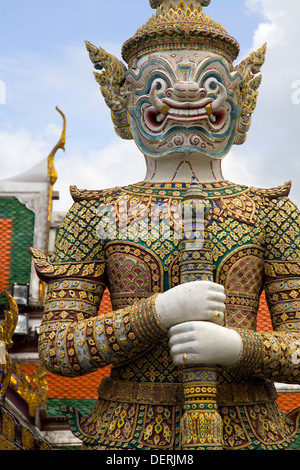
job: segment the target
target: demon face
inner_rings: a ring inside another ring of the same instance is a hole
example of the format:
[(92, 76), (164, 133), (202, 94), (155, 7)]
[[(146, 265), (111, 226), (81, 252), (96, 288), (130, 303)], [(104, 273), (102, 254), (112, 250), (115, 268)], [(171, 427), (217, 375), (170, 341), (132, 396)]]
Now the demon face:
[(146, 55), (137, 62), (136, 67), (126, 73), (126, 80), (132, 85), (132, 92), (128, 108), (133, 136), (140, 150), (148, 157), (159, 158), (174, 154), (188, 155), (196, 152), (217, 159), (223, 158), (229, 151), (234, 142), (238, 118), (241, 110), (237, 103), (237, 98), (241, 81), (241, 75), (235, 71), (224, 59), (214, 54), (201, 51), (166, 51)]

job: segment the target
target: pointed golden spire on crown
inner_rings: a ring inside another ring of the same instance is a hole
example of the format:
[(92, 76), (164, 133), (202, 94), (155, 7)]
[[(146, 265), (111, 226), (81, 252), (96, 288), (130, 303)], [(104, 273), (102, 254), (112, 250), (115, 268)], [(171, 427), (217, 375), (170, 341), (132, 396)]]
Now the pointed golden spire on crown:
[(232, 63), (237, 57), (239, 53), (239, 45), (237, 41), (229, 35), (225, 29), (211, 18), (203, 13), (203, 7), (210, 5), (210, 0), (150, 0), (150, 6), (157, 11), (148, 21), (145, 25), (140, 28), (132, 38), (125, 42), (123, 46), (122, 53), (124, 59), (130, 66), (133, 60), (142, 56), (148, 53), (164, 50), (185, 49), (193, 49), (210, 51), (222, 56)]

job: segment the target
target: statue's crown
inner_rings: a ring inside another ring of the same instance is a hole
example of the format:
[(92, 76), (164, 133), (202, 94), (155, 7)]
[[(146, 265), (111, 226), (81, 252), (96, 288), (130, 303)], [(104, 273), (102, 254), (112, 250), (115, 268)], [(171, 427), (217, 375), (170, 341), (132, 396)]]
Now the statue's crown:
[(156, 51), (180, 49), (190, 49), (207, 50), (215, 53), (221, 55), (231, 62), (235, 60), (239, 53), (239, 45), (237, 41), (229, 35), (225, 29), (211, 18), (203, 13), (203, 7), (209, 5), (210, 0), (150, 0), (150, 4), (152, 8), (156, 9), (156, 13), (150, 18), (146, 24), (139, 29), (133, 37), (124, 43), (122, 53), (124, 60), (130, 65), (133, 59), (138, 58), (148, 53)]

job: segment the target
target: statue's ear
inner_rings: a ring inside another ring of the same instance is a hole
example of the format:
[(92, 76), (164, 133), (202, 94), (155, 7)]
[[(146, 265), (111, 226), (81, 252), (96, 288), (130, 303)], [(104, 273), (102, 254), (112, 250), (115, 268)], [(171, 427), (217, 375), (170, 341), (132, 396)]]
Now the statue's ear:
[(99, 83), (101, 92), (108, 107), (110, 108), (112, 120), (116, 131), (119, 136), (124, 139), (133, 139), (128, 116), (128, 103), (130, 91), (130, 85), (125, 82), (125, 73), (127, 70), (126, 66), (114, 56), (108, 53), (103, 49), (97, 47), (86, 41), (86, 47), (89, 53), (90, 58), (95, 68), (103, 72), (94, 72), (96, 81)]
[(264, 44), (261, 48), (251, 54), (244, 60), (240, 64), (236, 66), (235, 71), (241, 75), (242, 79), (240, 87), (239, 100), (239, 104), (241, 108), (241, 113), (238, 122), (236, 138), (234, 143), (238, 145), (244, 143), (247, 137), (247, 133), (250, 127), (252, 115), (256, 107), (258, 94), (258, 89), (262, 80), (262, 75), (256, 75), (260, 72), (261, 68), (264, 63), (266, 54), (267, 44)]

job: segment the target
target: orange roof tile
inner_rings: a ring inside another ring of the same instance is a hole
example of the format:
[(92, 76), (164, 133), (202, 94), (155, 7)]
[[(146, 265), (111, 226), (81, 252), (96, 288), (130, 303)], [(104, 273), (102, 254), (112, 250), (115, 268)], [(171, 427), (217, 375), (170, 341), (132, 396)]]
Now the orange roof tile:
[[(47, 372), (46, 378), (48, 385), (48, 398), (56, 398), (63, 399), (67, 398), (72, 399), (89, 399), (98, 397), (97, 390), (103, 377), (109, 375), (110, 371), (110, 366), (92, 373), (83, 376), (71, 378), (57, 375)], [(21, 368), (25, 374), (27, 374), (30, 380), (31, 380), (33, 373), (36, 369), (36, 364), (21, 364)]]
[(0, 264), (1, 268), (0, 275), (0, 292), (5, 291), (9, 286), (10, 265), (11, 245), (12, 219), (4, 219), (0, 218), (0, 248), (1, 246), (0, 255)]
[(294, 410), (299, 407), (300, 407), (300, 393), (294, 393), (289, 392), (285, 393), (279, 393), (278, 396), (277, 402), (279, 406), (283, 412), (288, 413)]
[(269, 311), (266, 300), (265, 293), (263, 292), (261, 296), (260, 301), (259, 308), (257, 316), (257, 331), (272, 331), (272, 326), (271, 319)]
[(102, 369), (90, 374), (84, 376), (72, 378), (57, 376), (48, 372), (46, 379), (49, 387), (48, 398), (58, 398), (62, 399), (66, 398), (73, 399), (83, 399), (98, 398), (97, 390), (103, 377), (109, 375), (110, 371), (110, 367)]
[(107, 288), (104, 292), (100, 307), (99, 314), (104, 314), (112, 311), (112, 307), (109, 290)]

